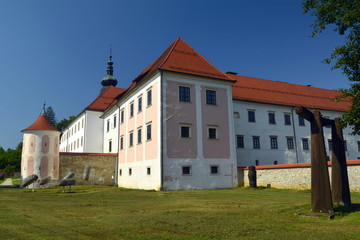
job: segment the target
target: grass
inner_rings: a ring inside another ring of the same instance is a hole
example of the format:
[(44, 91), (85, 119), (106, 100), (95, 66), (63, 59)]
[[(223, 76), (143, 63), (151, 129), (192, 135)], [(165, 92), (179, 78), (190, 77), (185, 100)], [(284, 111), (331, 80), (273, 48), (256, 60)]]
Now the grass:
[[(72, 193), (63, 193), (61, 188), (39, 189), (34, 192), (23, 189), (0, 189), (0, 235), (2, 239), (143, 239), (288, 239), (360, 239), (360, 210), (357, 205), (352, 209), (337, 208), (338, 212), (334, 219), (330, 221), (327, 215), (317, 214), (314, 218), (310, 211), (310, 191), (304, 191), (269, 189), (257, 189), (241, 188), (222, 190), (182, 191), (160, 192), (121, 189), (112, 187), (91, 186), (75, 186)], [(352, 193), (352, 200), (355, 204), (360, 202), (360, 193)]]

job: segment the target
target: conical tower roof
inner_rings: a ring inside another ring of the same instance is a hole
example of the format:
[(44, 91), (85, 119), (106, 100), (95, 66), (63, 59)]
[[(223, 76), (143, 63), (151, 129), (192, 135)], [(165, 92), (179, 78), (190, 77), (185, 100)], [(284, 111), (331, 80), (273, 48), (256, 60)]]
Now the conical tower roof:
[(26, 128), (21, 131), (22, 132), (28, 131), (31, 130), (43, 130), (58, 131), (59, 133), (59, 130), (54, 127), (51, 123), (47, 116), (45, 114), (45, 107), (44, 107), (41, 112), (38, 118), (33, 124)]

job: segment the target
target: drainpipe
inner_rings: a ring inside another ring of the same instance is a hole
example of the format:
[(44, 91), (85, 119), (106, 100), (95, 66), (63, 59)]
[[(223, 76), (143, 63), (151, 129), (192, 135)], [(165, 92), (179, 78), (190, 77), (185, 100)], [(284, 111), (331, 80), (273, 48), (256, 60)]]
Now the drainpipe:
[(160, 172), (161, 176), (160, 183), (160, 190), (163, 190), (163, 155), (164, 157), (163, 149), (164, 143), (163, 132), (164, 126), (163, 119), (164, 121), (163, 110), (163, 73), (160, 69), (160, 78), (161, 76), (160, 83), (160, 116), (161, 120), (160, 121), (161, 125), (160, 130), (161, 146), (160, 157)]
[(115, 171), (114, 182), (115, 186), (118, 186), (118, 170), (119, 154), (120, 134), (120, 106), (116, 104), (118, 108), (119, 111), (117, 112), (119, 113), (117, 119), (116, 123), (118, 127), (118, 131), (117, 142), (118, 140), (117, 149), (117, 155), (115, 159)]
[(296, 159), (296, 163), (299, 163), (298, 151), (297, 144), (297, 140), (295, 127), (294, 114), (294, 108), (296, 107), (293, 107), (291, 111), (292, 120), (293, 124), (292, 123), (293, 127), (294, 141), (295, 149)]

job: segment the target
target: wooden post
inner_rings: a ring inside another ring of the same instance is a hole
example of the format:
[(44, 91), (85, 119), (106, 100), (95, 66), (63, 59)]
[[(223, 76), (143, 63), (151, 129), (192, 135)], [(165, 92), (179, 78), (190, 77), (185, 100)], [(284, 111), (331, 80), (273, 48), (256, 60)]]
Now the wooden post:
[(332, 122), (332, 178), (331, 176), (332, 182), (332, 198), (334, 203), (339, 205), (346, 206), (351, 206), (351, 199), (349, 185), (347, 169), (345, 150), (342, 129), (340, 125), (340, 118), (335, 118)]
[(333, 212), (333, 208), (332, 201), (330, 184), (325, 146), (323, 132), (323, 126), (327, 124), (319, 111), (314, 111), (314, 113), (305, 108), (300, 107), (295, 108), (297, 114), (301, 116), (305, 119), (309, 121), (311, 126), (311, 206), (313, 212)]

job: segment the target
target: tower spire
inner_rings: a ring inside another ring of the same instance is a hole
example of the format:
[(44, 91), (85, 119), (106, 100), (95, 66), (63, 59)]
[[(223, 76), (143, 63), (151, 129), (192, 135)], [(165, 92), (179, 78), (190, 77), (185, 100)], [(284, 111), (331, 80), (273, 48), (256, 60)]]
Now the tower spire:
[(106, 73), (107, 71), (107, 75), (102, 79), (101, 84), (103, 86), (102, 91), (107, 87), (111, 85), (115, 87), (116, 86), (118, 82), (114, 76), (113, 75), (113, 69), (112, 52), (112, 45), (110, 45), (110, 52), (109, 59), (107, 64), (107, 68)]
[(46, 107), (45, 109), (46, 104), (44, 100), (43, 108), (40, 114), (40, 116), (45, 116), (46, 114)]

